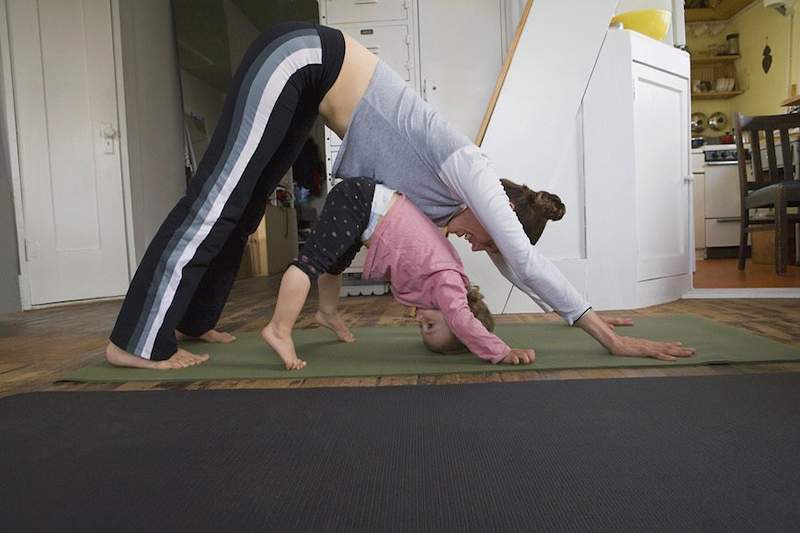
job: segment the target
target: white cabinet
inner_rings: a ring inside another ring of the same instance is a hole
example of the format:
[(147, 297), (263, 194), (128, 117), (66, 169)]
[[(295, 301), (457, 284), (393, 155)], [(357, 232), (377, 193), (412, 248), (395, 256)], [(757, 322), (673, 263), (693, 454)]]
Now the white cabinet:
[(689, 264), (688, 227), (689, 150), (689, 131), (685, 124), (688, 114), (687, 79), (634, 61), (632, 66), (633, 86), (634, 159), (635, 163), (636, 218), (638, 256), (637, 281), (687, 273)]
[[(355, 39), (385, 62), (395, 71), (407, 80), (410, 86), (416, 89), (418, 84), (417, 39), (418, 32), (414, 11), (416, 3), (410, 0), (320, 0), (320, 23), (339, 29)], [(326, 192), (335, 184), (331, 171), (342, 141), (333, 131), (325, 127), (326, 182)]]
[[(352, 22), (406, 20), (409, 18), (409, 12), (411, 5), (411, 0), (324, 0), (320, 2), (321, 18), (324, 24), (335, 25)], [(324, 4), (325, 14), (322, 3)]]
[(419, 89), (424, 99), (442, 114), (449, 124), (472, 139), (476, 137), (486, 108), (500, 72), (503, 60), (502, 17), (502, 0), (463, 0), (458, 3), (457, 14), (452, 1), (444, 0), (418, 0), (419, 16), (421, 84)]
[(678, 299), (691, 288), (691, 242), (689, 215), (692, 204), (689, 162), (689, 54), (630, 31), (616, 30), (608, 33), (584, 99), (583, 109), (588, 277), (589, 300), (598, 308), (636, 308)]
[(352, 24), (341, 24), (336, 27), (356, 39), (369, 50), (385, 62), (396, 72), (408, 82), (415, 86), (415, 73), (414, 62), (412, 57), (413, 51), (412, 43), (413, 39), (412, 28), (407, 24), (398, 24), (384, 25), (361, 22)]

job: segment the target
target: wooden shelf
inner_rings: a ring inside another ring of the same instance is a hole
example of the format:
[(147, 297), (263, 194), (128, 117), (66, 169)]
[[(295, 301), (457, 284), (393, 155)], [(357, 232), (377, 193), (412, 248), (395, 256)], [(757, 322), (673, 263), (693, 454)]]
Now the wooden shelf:
[(712, 91), (707, 92), (692, 92), (692, 98), (700, 100), (715, 99), (727, 99), (732, 98), (743, 93), (743, 91), (730, 91), (724, 92)]
[(740, 55), (720, 55), (718, 56), (691, 56), (690, 61), (694, 64), (710, 64), (728, 62), (734, 61), (740, 58)]
[(689, 8), (685, 10), (685, 20), (687, 23), (698, 22), (721, 21), (726, 21), (750, 4), (753, 0), (719, 0), (711, 3), (716, 7), (710, 8)]
[(800, 106), (800, 95), (795, 95), (797, 96), (790, 97), (783, 101), (781, 104), (782, 107), (787, 107)]

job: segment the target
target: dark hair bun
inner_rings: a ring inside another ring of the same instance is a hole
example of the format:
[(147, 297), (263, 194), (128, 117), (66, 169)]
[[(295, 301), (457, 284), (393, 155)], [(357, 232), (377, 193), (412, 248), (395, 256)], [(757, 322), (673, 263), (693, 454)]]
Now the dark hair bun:
[(539, 211), (549, 220), (558, 221), (565, 215), (566, 210), (565, 206), (558, 196), (541, 190), (537, 199), (536, 204)]

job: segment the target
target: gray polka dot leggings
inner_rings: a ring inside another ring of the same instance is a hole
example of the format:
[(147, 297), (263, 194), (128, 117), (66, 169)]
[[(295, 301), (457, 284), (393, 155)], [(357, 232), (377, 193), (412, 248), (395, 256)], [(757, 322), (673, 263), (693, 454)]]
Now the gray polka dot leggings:
[(323, 273), (338, 275), (349, 266), (362, 246), (361, 236), (367, 227), (369, 222), (375, 188), (375, 182), (367, 178), (348, 178), (335, 185), (328, 194), (318, 223), (301, 249), (297, 258), (291, 264), (299, 268), (313, 280), (317, 279)]

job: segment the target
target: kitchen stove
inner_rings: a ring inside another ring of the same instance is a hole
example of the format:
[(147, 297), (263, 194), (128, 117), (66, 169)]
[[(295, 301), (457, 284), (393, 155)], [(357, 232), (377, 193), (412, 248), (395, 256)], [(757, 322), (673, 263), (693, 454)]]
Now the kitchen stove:
[(737, 148), (735, 144), (719, 144), (717, 145), (707, 145), (703, 147), (705, 165), (733, 165), (737, 164)]

